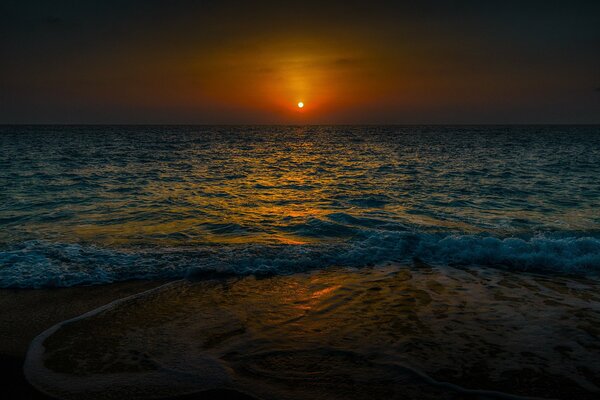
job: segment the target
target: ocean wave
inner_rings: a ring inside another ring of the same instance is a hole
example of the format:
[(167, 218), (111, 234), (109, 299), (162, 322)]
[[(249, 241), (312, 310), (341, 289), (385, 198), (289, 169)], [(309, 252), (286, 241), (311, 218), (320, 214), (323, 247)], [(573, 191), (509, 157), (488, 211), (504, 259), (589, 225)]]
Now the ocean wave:
[(478, 235), (438, 234), (407, 232), (379, 232), (370, 233), (345, 242), (298, 245), (226, 245), (189, 248), (135, 249), (116, 250), (81, 244), (58, 243), (34, 240), (12, 245), (0, 252), (0, 288), (66, 287), (80, 285), (101, 284), (134, 279), (172, 279), (210, 274), (244, 275), (253, 274), (263, 275), (288, 274), (333, 266), (358, 267), (394, 262), (411, 264), (415, 259), (434, 265), (495, 267), (515, 271), (527, 271), (584, 275), (600, 273), (600, 238), (592, 236), (539, 235), (526, 238), (510, 237), (506, 238)]

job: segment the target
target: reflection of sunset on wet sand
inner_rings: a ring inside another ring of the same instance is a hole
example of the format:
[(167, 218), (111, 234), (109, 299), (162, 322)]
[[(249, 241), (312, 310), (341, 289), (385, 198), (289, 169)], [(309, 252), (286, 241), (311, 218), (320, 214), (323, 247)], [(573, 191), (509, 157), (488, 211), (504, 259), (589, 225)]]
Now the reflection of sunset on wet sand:
[[(581, 399), (592, 399), (585, 391), (571, 392), (573, 385), (594, 389), (593, 375), (600, 373), (594, 333), (600, 327), (598, 285), (573, 279), (523, 275), (516, 277), (510, 273), (431, 267), (418, 263), (410, 267), (391, 266), (383, 268), (352, 270), (335, 269), (315, 273), (262, 279), (249, 278), (172, 284), (69, 324), (38, 339), (29, 354), (28, 375), (37, 386), (51, 393), (67, 392), (93, 399), (126, 390), (134, 398), (147, 398), (148, 394), (177, 393), (227, 387), (265, 399), (299, 399), (314, 398), (365, 399), (382, 396), (417, 396), (424, 399), (505, 398), (501, 392), (509, 389), (514, 395), (573, 395)], [(559, 364), (543, 362), (564, 352), (570, 355)], [(512, 376), (524, 376), (528, 379), (513, 381)]]

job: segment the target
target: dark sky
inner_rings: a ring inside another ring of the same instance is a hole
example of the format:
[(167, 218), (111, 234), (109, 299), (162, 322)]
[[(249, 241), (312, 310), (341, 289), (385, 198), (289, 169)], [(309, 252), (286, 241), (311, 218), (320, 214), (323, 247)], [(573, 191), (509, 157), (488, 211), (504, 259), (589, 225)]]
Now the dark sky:
[[(600, 1), (338, 1), (116, 1), (0, 1), (0, 123), (600, 123)], [(306, 103), (303, 109), (296, 107), (299, 101)]]

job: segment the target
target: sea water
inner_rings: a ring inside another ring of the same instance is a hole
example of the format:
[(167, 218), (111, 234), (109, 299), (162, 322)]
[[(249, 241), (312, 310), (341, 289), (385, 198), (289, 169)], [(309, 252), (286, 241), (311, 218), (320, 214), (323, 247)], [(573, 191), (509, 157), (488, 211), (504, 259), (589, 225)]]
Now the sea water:
[(408, 265), (417, 260), (436, 266), (467, 266), (499, 268), (504, 270), (596, 275), (600, 272), (600, 126), (1, 126), (0, 135), (0, 286), (29, 288), (109, 283), (122, 280), (194, 277), (207, 274), (248, 275), (281, 275), (340, 267), (356, 267), (397, 263)]
[(24, 368), (28, 380), (39, 390), (63, 399), (154, 398), (228, 387), (267, 400), (408, 398), (461, 400), (465, 399), (598, 398), (600, 314), (600, 126), (212, 126), (6, 126), (0, 129), (0, 287), (38, 288), (98, 284), (134, 279), (174, 279), (156, 289), (120, 300), (49, 328), (31, 342)]

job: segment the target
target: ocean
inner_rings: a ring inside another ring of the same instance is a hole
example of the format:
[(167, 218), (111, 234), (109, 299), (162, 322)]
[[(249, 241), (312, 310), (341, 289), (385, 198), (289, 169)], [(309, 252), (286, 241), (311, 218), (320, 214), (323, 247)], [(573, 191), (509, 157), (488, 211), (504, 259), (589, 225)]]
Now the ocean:
[(0, 288), (36, 288), (99, 284), (136, 279), (168, 279), (202, 277), (216, 274), (273, 276), (338, 267), (360, 267), (394, 263), (410, 265), (416, 260), (433, 265), (488, 267), (514, 271), (584, 275), (597, 275), (600, 271), (600, 126), (1, 126), (0, 139)]
[[(264, 400), (337, 399), (341, 400), (404, 399), (459, 400), (557, 398), (598, 399), (600, 387), (600, 126), (5, 126), (0, 128), (0, 277), (3, 323), (0, 328), (13, 344), (15, 336), (31, 337), (23, 372), (37, 390), (59, 399), (163, 399), (213, 390), (229, 390)], [(77, 317), (84, 303), (98, 307)], [(135, 284), (147, 284), (150, 289), (139, 294)]]

